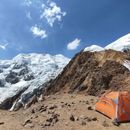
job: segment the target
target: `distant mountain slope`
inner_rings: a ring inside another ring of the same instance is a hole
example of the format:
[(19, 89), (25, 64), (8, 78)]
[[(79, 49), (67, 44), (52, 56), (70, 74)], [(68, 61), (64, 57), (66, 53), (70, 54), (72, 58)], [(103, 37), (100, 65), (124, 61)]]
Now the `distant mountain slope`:
[[(63, 69), (69, 61), (70, 60), (62, 55), (58, 55), (52, 56), (48, 54), (37, 54), (33, 53), (31, 54), (20, 54), (11, 60), (0, 60), (0, 108), (9, 109), (12, 107), (13, 110), (14, 105), (18, 102), (22, 104), (23, 105), (25, 105), (34, 94), (40, 95), (42, 89), (42, 85), (50, 80), (55, 78)], [(13, 105), (13, 102), (16, 100), (15, 104)]]

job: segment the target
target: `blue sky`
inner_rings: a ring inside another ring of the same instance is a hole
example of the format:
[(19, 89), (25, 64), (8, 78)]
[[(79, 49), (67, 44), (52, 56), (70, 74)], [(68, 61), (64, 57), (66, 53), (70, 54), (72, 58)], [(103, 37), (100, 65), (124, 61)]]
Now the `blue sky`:
[(78, 52), (85, 47), (94, 44), (96, 44), (103, 47), (112, 42), (118, 38), (129, 33), (130, 31), (130, 0), (85, 0), (24, 0), (1, 0), (0, 5), (0, 59), (9, 59), (20, 53), (33, 53), (31, 52), (40, 53), (48, 53), (53, 55), (56, 54), (62, 54), (68, 57), (72, 57)]

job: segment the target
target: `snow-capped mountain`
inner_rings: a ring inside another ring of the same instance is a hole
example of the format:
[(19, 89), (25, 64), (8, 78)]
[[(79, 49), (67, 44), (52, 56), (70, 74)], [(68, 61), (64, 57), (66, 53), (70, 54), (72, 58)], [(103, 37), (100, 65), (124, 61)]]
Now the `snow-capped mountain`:
[(103, 48), (99, 46), (95, 45), (89, 46), (91, 47), (87, 47), (83, 50), (85, 51), (89, 51), (92, 52), (97, 51), (101, 51), (110, 49), (114, 50), (119, 51), (129, 50), (130, 48), (130, 33), (122, 37), (111, 43), (110, 44)]
[(114, 42), (106, 46), (105, 49), (112, 49), (118, 51), (123, 51), (129, 49), (130, 49), (130, 33), (118, 39)]
[(100, 51), (103, 51), (105, 49), (97, 45), (92, 45), (90, 46), (85, 48), (84, 51), (88, 51), (93, 52), (98, 51), (96, 52)]
[[(62, 55), (58, 55), (52, 56), (48, 54), (37, 54), (33, 53), (31, 54), (20, 54), (15, 57), (11, 60), (0, 60), (0, 106), (4, 107), (3, 106), (3, 103), (9, 99), (15, 97), (16, 95), (20, 95), (15, 103), (20, 102), (24, 105), (27, 103), (30, 98), (40, 90), (42, 85), (50, 80), (55, 78), (63, 69), (70, 60)], [(5, 106), (8, 108), (10, 108), (13, 104), (8, 105), (10, 106)]]

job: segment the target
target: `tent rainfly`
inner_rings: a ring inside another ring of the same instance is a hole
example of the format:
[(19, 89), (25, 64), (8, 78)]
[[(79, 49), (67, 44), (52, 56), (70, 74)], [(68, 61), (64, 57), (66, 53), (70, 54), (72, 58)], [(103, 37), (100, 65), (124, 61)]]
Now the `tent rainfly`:
[(103, 95), (96, 104), (95, 106), (95, 110), (98, 111), (103, 114), (112, 119), (113, 123), (116, 124), (120, 123), (121, 122), (126, 122), (130, 121), (130, 93), (125, 91), (123, 92), (111, 92)]

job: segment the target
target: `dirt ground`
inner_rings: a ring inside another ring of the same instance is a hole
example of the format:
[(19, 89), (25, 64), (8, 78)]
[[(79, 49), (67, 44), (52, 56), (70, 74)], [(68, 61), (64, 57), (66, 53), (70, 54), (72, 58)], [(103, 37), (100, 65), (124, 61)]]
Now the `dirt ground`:
[(96, 97), (77, 94), (56, 94), (46, 97), (45, 96), (45, 100), (32, 105), (29, 109), (24, 110), (22, 109), (16, 112), (2, 111), (1, 109), (0, 114), (0, 130), (126, 130), (130, 129), (130, 123), (123, 123), (119, 126), (115, 126), (112, 124), (110, 119), (99, 113), (94, 110), (94, 104), (96, 103), (97, 99)]

